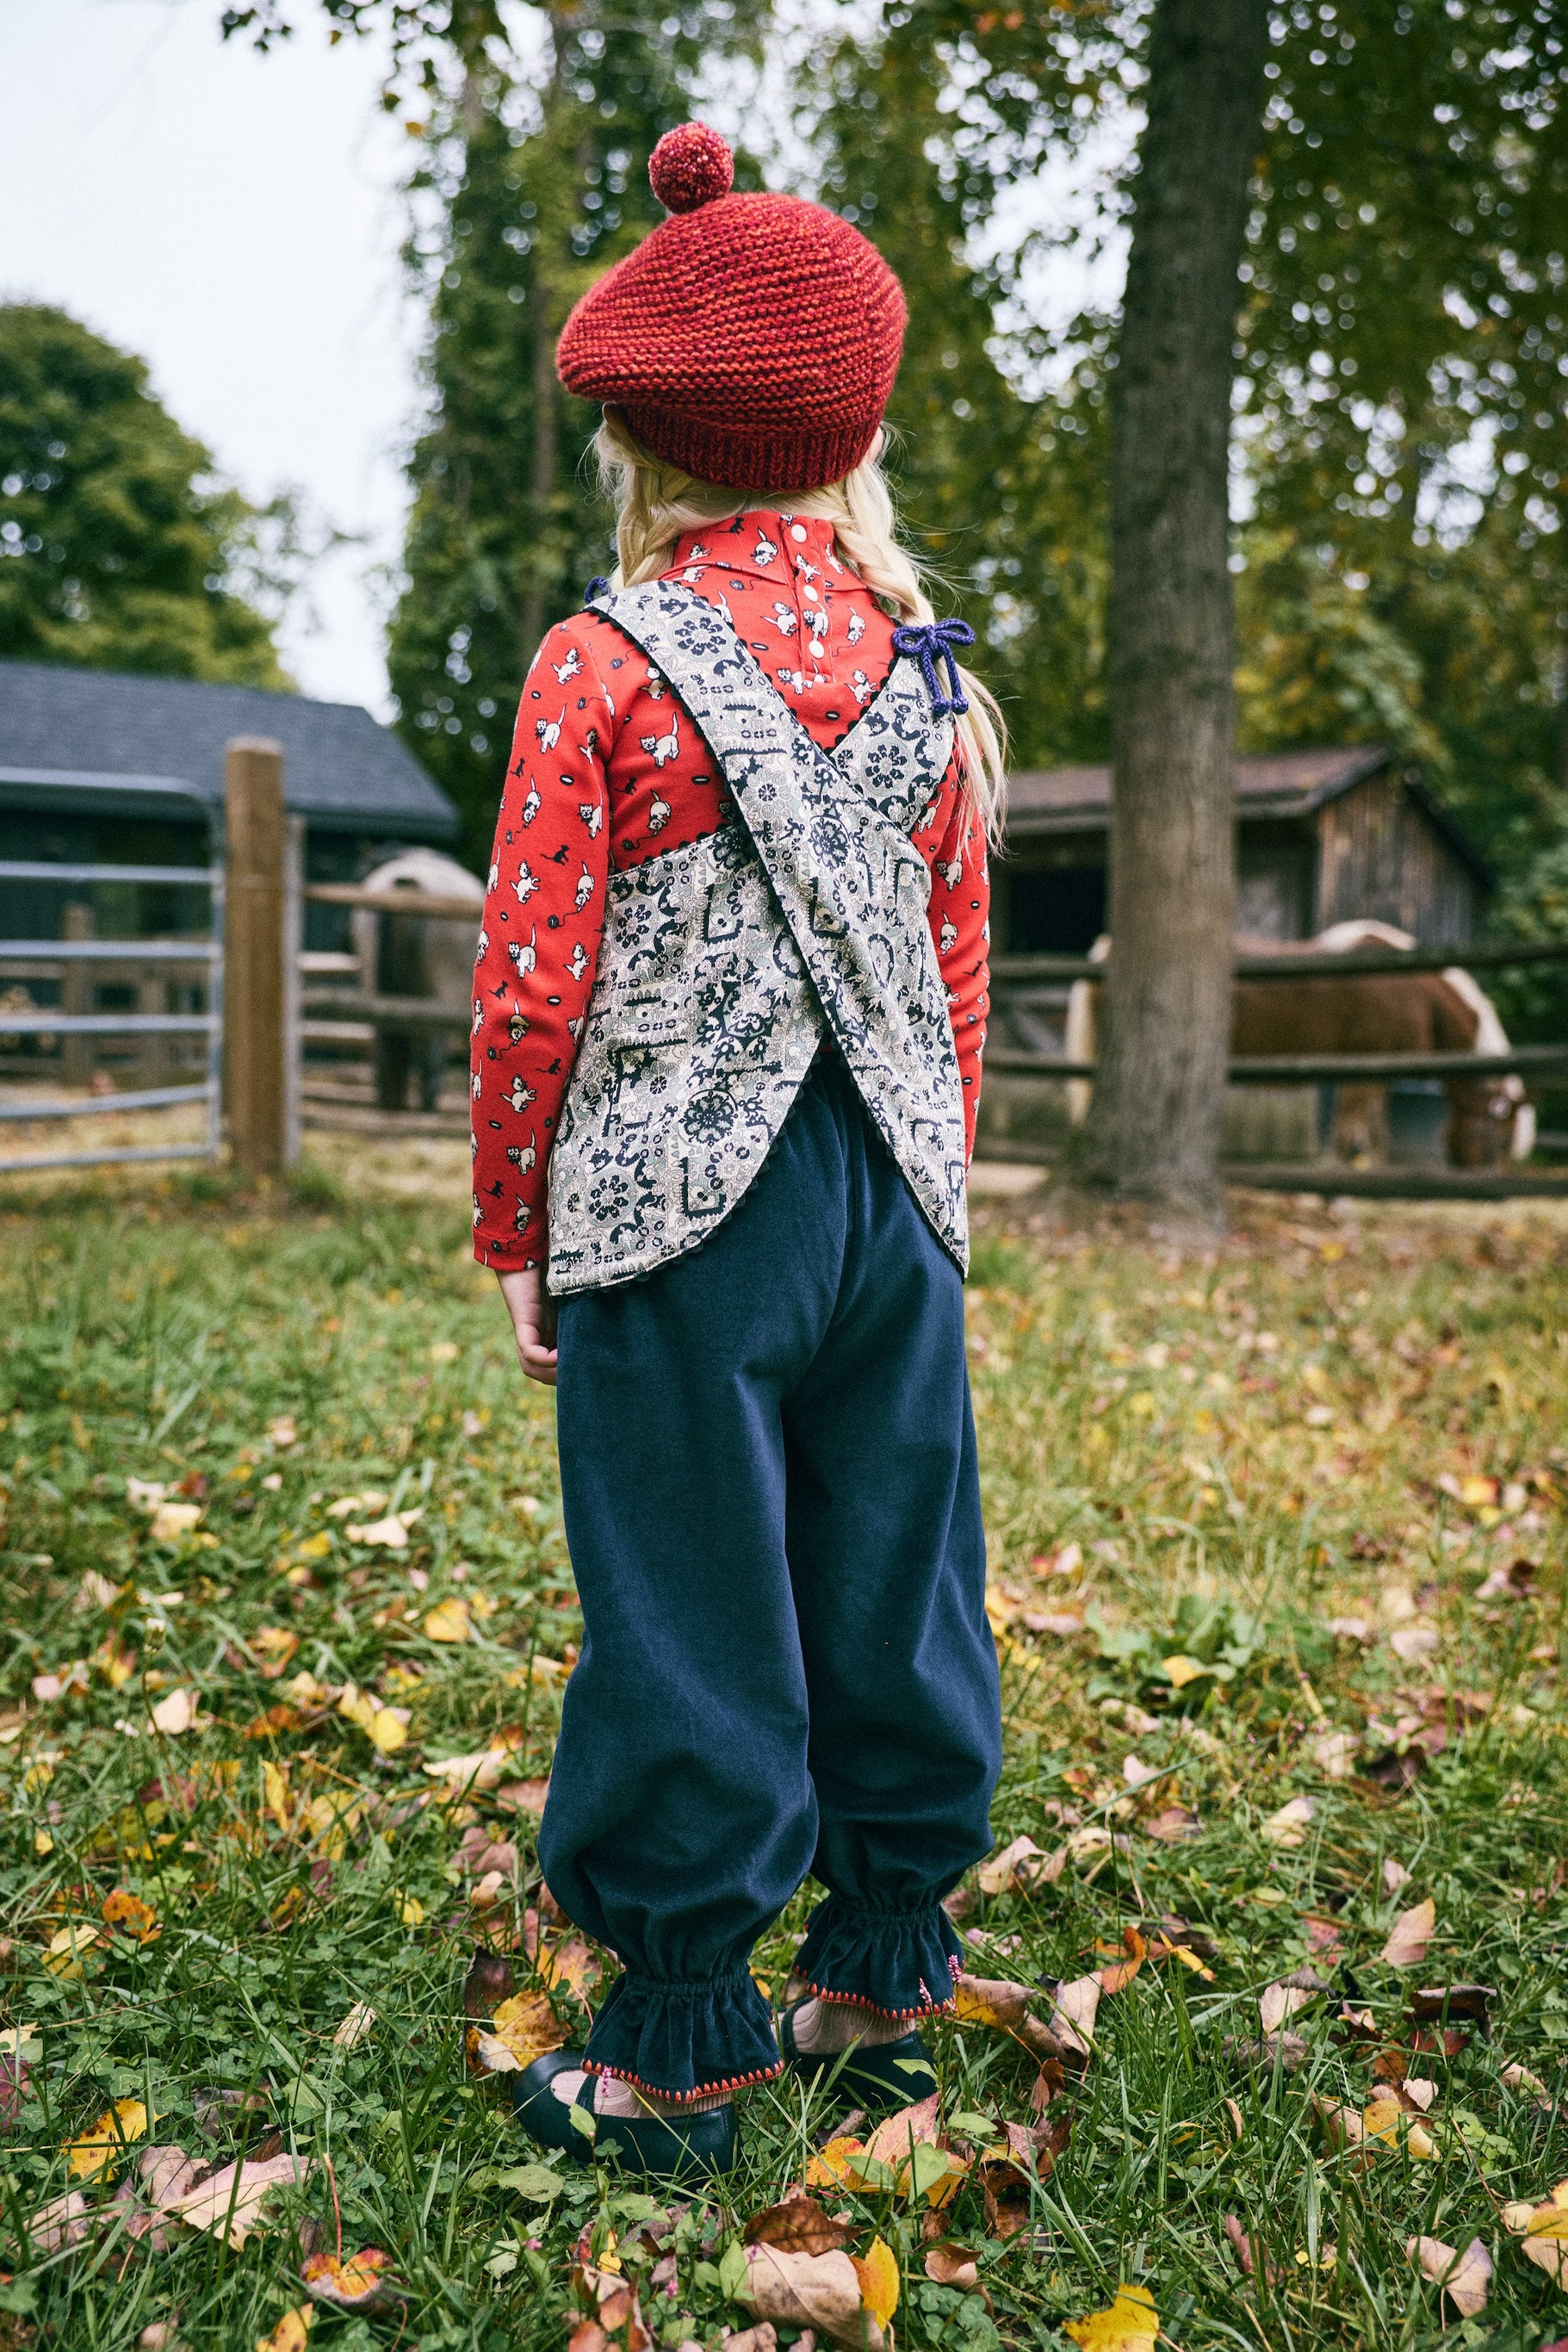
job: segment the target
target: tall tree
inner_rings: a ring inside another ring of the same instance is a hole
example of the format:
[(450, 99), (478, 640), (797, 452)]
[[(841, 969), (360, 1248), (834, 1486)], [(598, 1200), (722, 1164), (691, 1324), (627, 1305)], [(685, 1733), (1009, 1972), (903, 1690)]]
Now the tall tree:
[[(265, 516), (214, 478), (211, 453), (184, 433), (151, 393), (147, 367), (56, 308), (15, 303), (0, 307), (0, 657), (286, 688), (272, 636), (277, 599), (286, 585), (276, 559), (289, 549), (292, 519), (284, 500)], [(270, 597), (274, 617), (258, 607)]]
[(1127, 278), (1112, 400), (1111, 581), (1108, 638), (1113, 773), (1110, 845), (1111, 956), (1099, 1073), (1077, 1173), (1094, 1188), (1211, 1219), (1218, 1210), (1218, 1141), (1228, 1059), (1234, 894), (1233, 639), (1228, 512), (1228, 443), (1238, 278), (1263, 101), (1267, 29), (1265, 0), (1157, 0), (1150, 43), (1146, 122), (1139, 151)]

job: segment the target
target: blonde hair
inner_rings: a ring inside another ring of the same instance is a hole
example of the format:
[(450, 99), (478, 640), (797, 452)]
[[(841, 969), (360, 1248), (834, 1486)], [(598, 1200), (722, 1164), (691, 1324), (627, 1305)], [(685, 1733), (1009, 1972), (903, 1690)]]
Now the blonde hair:
[[(936, 616), (920, 569), (898, 538), (894, 499), (874, 452), (841, 480), (807, 492), (761, 492), (705, 483), (653, 457), (635, 441), (616, 408), (607, 407), (594, 444), (603, 488), (615, 507), (618, 564), (612, 585), (630, 587), (653, 579), (666, 568), (671, 551), (681, 535), (757, 508), (777, 512), (783, 502), (791, 515), (831, 520), (837, 554), (870, 590), (894, 605), (901, 623), (930, 623)], [(961, 666), (958, 673), (970, 708), (956, 720), (965, 794), (993, 842), (999, 840), (1005, 807), (1006, 725), (995, 698)]]

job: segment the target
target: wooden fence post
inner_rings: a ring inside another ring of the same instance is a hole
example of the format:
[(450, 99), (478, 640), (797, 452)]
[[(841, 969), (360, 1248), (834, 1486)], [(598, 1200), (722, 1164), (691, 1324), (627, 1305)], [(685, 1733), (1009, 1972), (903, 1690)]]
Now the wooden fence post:
[(225, 1031), (225, 1082), (233, 1165), (245, 1175), (277, 1173), (286, 1164), (287, 1136), (285, 1031), (287, 993), (286, 973), (286, 828), (281, 745), (267, 738), (235, 738), (225, 746), (226, 847)]

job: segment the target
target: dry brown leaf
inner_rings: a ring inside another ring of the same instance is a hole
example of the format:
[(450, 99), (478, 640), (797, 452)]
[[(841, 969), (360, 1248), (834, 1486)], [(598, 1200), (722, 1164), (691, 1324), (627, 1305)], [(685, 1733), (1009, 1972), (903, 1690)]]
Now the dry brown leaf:
[(1275, 2032), (1292, 2017), (1319, 1996), (1318, 1991), (1279, 1981), (1266, 1987), (1259, 2000), (1260, 2022), (1264, 2034)]
[[(1109, 1995), (1118, 1993), (1126, 1988), (1137, 1974), (1147, 1954), (1147, 1944), (1136, 1927), (1129, 1926), (1123, 1930), (1122, 1946), (1126, 1957), (1098, 1971), (1098, 1981), (1101, 1990)], [(1090, 2014), (1088, 2032), (1092, 2032), (1093, 2016)]]
[(74, 2189), (53, 2200), (37, 2210), (28, 2226), (28, 2234), (36, 2250), (51, 2253), (81, 2242), (89, 2233), (89, 2200), (84, 2191)]
[(886, 2352), (887, 2337), (862, 2306), (861, 2279), (851, 2255), (839, 2250), (816, 2256), (788, 2252), (767, 2244), (747, 2248), (747, 2280), (736, 2297), (759, 2319), (817, 2331), (858, 2352)]
[(541, 1948), (537, 1960), (538, 1972), (547, 1984), (569, 1988), (587, 2006), (589, 1991), (599, 1983), (603, 1960), (600, 1950), (581, 1936), (573, 1934), (552, 1948)]
[(1034, 1996), (1033, 1989), (1004, 1980), (987, 1979), (964, 1973), (956, 1979), (955, 1988), (955, 2014), (959, 2020), (992, 2027), (1011, 2034), (1041, 2059), (1060, 2059), (1068, 2049), (1065, 2039), (1029, 2013), (1028, 2004)]
[(476, 1948), (464, 1987), (464, 2011), (468, 2019), (488, 2020), (513, 1993), (514, 1979), (511, 1961), (503, 1954), (481, 1946)]
[(357, 2047), (372, 2031), (376, 2021), (376, 2011), (369, 2004), (361, 2002), (354, 2005), (335, 2030), (332, 2039), (333, 2046), (345, 2051)]
[(1095, 1974), (1061, 1985), (1054, 1993), (1052, 2023), (1057, 2039), (1069, 2053), (1087, 2057), (1092, 2040), (1102, 1985), (1101, 1978)]
[(1164, 1843), (1182, 1843), (1198, 1834), (1201, 1827), (1197, 1814), (1184, 1804), (1171, 1802), (1139, 1825), (1145, 1834)]
[(1421, 2235), (1406, 2241), (1406, 2252), (1416, 2258), (1425, 2276), (1439, 2287), (1462, 2318), (1474, 2318), (1486, 2306), (1493, 2269), (1490, 2255), (1480, 2237), (1474, 2238), (1462, 2253), (1440, 2241)]
[(1225, 2233), (1236, 2254), (1239, 2265), (1244, 2275), (1250, 2278), (1261, 2270), (1270, 2285), (1278, 2276), (1275, 2267), (1245, 2230), (1239, 2217), (1234, 2212), (1227, 2212), (1223, 2225)]
[(1385, 1857), (1381, 1867), (1382, 1883), (1387, 1894), (1395, 1895), (1410, 1883), (1411, 1873), (1393, 1857)]
[(1436, 1931), (1435, 1900), (1429, 1897), (1399, 1915), (1395, 1922), (1380, 1956), (1385, 1964), (1399, 1967), (1418, 1966), (1424, 1961)]
[(851, 2226), (830, 2216), (823, 2207), (801, 2188), (796, 2188), (782, 2201), (755, 2213), (744, 2225), (745, 2242), (771, 2245), (788, 2252), (818, 2255), (844, 2248), (856, 2232)]
[(1412, 2017), (1420, 2024), (1461, 2022), (1478, 2023), (1485, 2033), (1490, 2031), (1490, 2004), (1498, 1999), (1497, 1988), (1475, 1983), (1463, 1983), (1442, 1987), (1427, 1987), (1411, 1991), (1410, 1999)]
[(1310, 2055), (1309, 2045), (1301, 2037), (1288, 2031), (1264, 2034), (1260, 2039), (1239, 2036), (1226, 2037), (1223, 2043), (1225, 2054), (1236, 2064), (1244, 2068), (1271, 2071), (1277, 2063), (1285, 2074), (1292, 2074), (1305, 2064)]
[(512, 1751), (509, 1747), (497, 1746), (469, 1753), (424, 1763), (422, 1769), (431, 1778), (446, 1781), (453, 1795), (486, 1790), (497, 1786), (510, 1761)]
[(151, 1720), (156, 1730), (166, 1736), (181, 1736), (197, 1725), (198, 1701), (194, 1689), (180, 1687), (167, 1694), (151, 1711)]
[(262, 2205), (273, 2187), (303, 2183), (310, 2169), (309, 2160), (291, 2154), (281, 2154), (261, 2160), (250, 2159), (225, 2166), (199, 2186), (165, 2203), (161, 2210), (187, 2221), (192, 2227), (214, 2231), (237, 2251), (259, 2225)]
[(875, 2160), (895, 2167), (915, 2146), (936, 2143), (940, 2137), (940, 2095), (933, 2094), (926, 2098), (898, 2110), (882, 2120), (866, 2144), (865, 2154)]
[(1373, 2158), (1365, 2147), (1362, 2115), (1353, 2107), (1319, 2096), (1314, 2096), (1312, 2105), (1322, 2127), (1325, 2139), (1332, 2149), (1346, 2158), (1348, 2169), (1364, 2170)]
[(925, 2274), (936, 2283), (972, 2291), (978, 2284), (977, 2256), (973, 2251), (949, 2241), (939, 2241), (926, 2248), (924, 2263)]
[(980, 1892), (993, 1898), (1029, 1882), (1028, 1866), (1033, 1862), (1046, 1859), (1042, 1851), (1028, 1834), (1019, 1836), (978, 1867), (976, 1874)]
[(1283, 1850), (1298, 1848), (1305, 1843), (1307, 1832), (1314, 1814), (1313, 1800), (1304, 1795), (1298, 1795), (1286, 1802), (1263, 1822), (1261, 1833), (1269, 1843)]

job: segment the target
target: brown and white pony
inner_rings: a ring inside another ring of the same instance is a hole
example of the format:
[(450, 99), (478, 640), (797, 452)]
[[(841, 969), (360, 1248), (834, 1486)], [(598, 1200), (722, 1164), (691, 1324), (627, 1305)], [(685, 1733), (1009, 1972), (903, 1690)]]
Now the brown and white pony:
[[(1507, 1051), (1509, 1042), (1495, 1008), (1469, 972), (1452, 966), (1438, 973), (1323, 974), (1290, 982), (1239, 980), (1233, 988), (1231, 1052), (1238, 1057)], [(1534, 1142), (1534, 1113), (1518, 1076), (1447, 1080), (1446, 1157), (1457, 1167), (1485, 1168), (1528, 1155)], [(1385, 1160), (1388, 1150), (1387, 1085), (1337, 1086), (1331, 1149), (1338, 1158)], [(1311, 940), (1288, 942), (1239, 937), (1237, 953), (1253, 957), (1312, 950), (1333, 953), (1374, 947), (1409, 949), (1417, 944), (1410, 934), (1373, 919), (1338, 923)], [(1065, 1043), (1068, 1060), (1092, 1061), (1097, 1048), (1097, 983), (1075, 982), (1070, 998)], [(1087, 1114), (1089, 1082), (1069, 1083), (1069, 1108), (1075, 1124)], [(1103, 938), (1091, 952), (1103, 961), (1111, 943)]]

